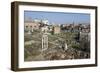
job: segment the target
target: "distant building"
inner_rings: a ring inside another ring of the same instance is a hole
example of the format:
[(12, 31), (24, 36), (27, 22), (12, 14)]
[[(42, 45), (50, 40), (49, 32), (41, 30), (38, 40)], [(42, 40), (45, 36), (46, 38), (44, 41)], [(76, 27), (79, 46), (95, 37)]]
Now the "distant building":
[(34, 19), (33, 21), (37, 23), (41, 23), (42, 21), (39, 19)]
[(61, 26), (61, 30), (65, 32), (80, 32), (89, 33), (90, 31), (90, 24), (88, 23), (74, 23), (70, 24), (62, 24)]
[(24, 25), (25, 31), (32, 31), (38, 29), (39, 29), (40, 24), (33, 21), (25, 21)]
[(47, 20), (42, 20), (42, 23), (45, 24), (49, 25), (49, 21)]
[(56, 25), (53, 27), (53, 32), (54, 34), (58, 34), (62, 31), (61, 30), (60, 26)]

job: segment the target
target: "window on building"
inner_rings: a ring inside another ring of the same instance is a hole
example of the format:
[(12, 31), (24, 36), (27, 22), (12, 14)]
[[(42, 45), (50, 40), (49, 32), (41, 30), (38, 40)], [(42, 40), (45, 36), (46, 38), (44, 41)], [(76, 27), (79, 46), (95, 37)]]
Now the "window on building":
[(28, 26), (25, 27), (28, 28)]

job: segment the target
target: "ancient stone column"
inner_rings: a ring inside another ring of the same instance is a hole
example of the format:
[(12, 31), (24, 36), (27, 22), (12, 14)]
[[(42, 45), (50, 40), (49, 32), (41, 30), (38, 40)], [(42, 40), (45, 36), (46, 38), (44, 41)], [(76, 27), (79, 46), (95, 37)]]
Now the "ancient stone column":
[(48, 49), (48, 35), (47, 34), (43, 34), (42, 39), (42, 49), (43, 51), (47, 49)]

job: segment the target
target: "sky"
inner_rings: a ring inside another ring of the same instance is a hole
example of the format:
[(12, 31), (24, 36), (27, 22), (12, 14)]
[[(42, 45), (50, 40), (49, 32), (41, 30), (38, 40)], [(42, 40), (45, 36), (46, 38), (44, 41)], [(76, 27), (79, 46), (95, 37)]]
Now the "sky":
[(51, 12), (37, 11), (24, 11), (24, 16), (25, 20), (29, 20), (32, 19), (30, 20), (36, 19), (40, 19), (44, 20), (45, 19), (49, 20), (50, 23), (61, 24), (74, 23), (72, 22), (77, 23), (90, 23), (90, 14), (80, 13), (74, 13), (60, 12)]

